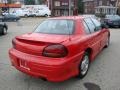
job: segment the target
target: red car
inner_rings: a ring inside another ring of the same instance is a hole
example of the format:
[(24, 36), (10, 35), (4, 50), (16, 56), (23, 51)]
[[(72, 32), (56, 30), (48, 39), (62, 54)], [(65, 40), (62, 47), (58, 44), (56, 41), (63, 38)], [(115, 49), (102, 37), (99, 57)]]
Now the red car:
[(104, 26), (106, 25), (101, 25), (96, 19), (87, 17), (79, 16), (73, 16), (69, 17), (61, 17), (51, 18), (42, 22), (36, 29), (33, 33), (30, 33), (23, 35), (15, 37), (12, 42), (13, 46), (9, 51), (9, 54), (11, 62), (14, 67), (20, 71), (32, 76), (48, 80), (49, 81), (56, 82), (60, 82), (68, 79), (72, 77), (78, 76), (78, 77), (82, 78), (87, 74), (89, 67), (90, 63), (94, 60), (95, 56), (105, 47), (108, 47), (110, 39), (110, 34), (109, 30)]

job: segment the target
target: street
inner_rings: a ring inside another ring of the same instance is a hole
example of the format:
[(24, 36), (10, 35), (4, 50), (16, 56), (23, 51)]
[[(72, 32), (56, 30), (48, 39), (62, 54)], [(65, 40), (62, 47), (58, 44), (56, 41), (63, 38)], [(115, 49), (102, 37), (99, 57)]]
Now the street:
[(12, 47), (12, 38), (16, 37), (15, 36), (30, 32), (34, 31), (35, 27), (42, 21), (45, 19), (43, 18), (24, 18), (18, 22), (7, 22), (9, 28), (8, 30), (8, 34), (3, 36), (0, 36), (0, 90), (120, 90), (120, 29), (110, 29), (111, 33), (111, 39), (110, 46), (102, 51), (96, 58), (97, 59), (93, 62), (91, 64), (89, 71), (87, 75), (84, 79), (80, 80), (75, 78), (72, 78), (66, 81), (59, 83), (54, 83), (42, 80), (37, 78), (31, 77), (25, 74), (20, 72), (13, 67), (11, 65), (8, 54), (8, 50)]

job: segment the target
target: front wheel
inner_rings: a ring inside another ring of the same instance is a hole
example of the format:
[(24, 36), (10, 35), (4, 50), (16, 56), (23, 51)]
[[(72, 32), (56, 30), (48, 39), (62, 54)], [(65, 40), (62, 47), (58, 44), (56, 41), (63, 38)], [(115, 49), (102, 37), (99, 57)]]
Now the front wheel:
[(77, 77), (82, 79), (83, 78), (85, 77), (88, 71), (90, 63), (89, 54), (90, 53), (86, 52), (85, 53), (79, 66), (79, 75)]

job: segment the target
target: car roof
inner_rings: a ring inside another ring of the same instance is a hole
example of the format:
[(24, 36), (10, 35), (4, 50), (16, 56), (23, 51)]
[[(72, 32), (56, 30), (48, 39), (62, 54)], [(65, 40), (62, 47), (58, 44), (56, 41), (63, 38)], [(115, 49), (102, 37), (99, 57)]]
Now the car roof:
[(55, 17), (49, 19), (67, 19), (72, 20), (83, 19), (87, 17), (80, 15), (82, 16), (67, 16)]

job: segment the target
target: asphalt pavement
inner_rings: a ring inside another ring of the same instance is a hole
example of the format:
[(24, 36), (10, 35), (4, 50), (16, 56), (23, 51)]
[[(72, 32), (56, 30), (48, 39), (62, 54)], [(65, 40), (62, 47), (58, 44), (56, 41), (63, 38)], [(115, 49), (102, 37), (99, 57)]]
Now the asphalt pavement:
[(87, 75), (84, 79), (80, 80), (75, 78), (72, 78), (63, 82), (59, 83), (55, 83), (41, 80), (27, 75), (18, 71), (13, 67), (11, 65), (8, 54), (8, 50), (12, 47), (11, 42), (12, 38), (16, 37), (15, 36), (30, 32), (34, 31), (35, 27), (45, 19), (43, 18), (31, 18), (25, 19), (25, 18), (17, 22), (7, 22), (7, 23), (9, 27), (8, 34), (4, 36), (0, 36), (0, 90), (120, 90), (120, 29), (110, 29), (111, 33), (111, 39), (110, 46), (102, 51), (96, 58), (96, 59), (91, 65), (89, 71)]

